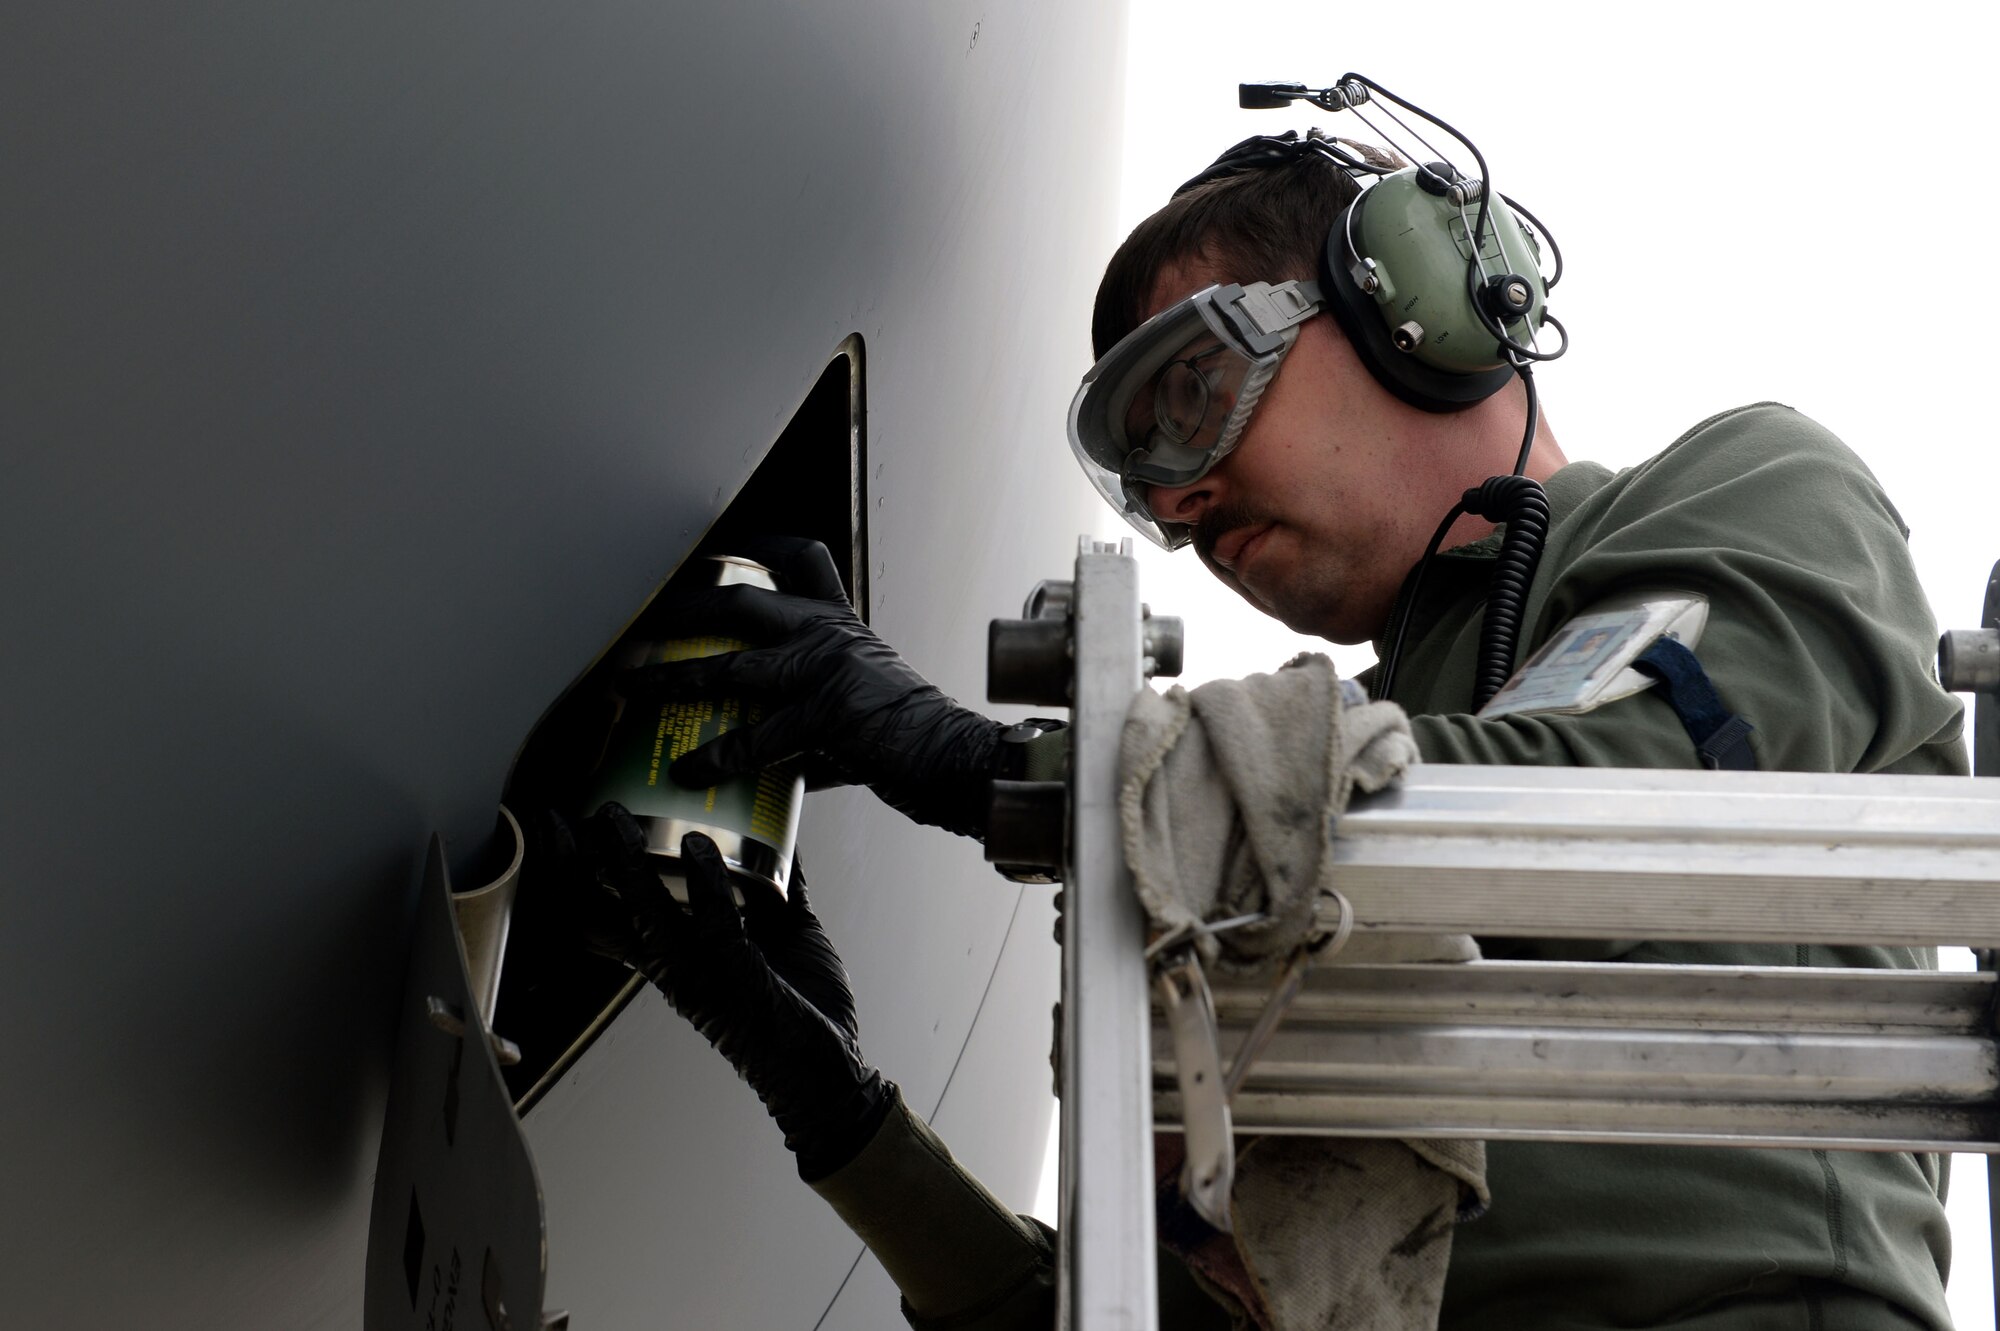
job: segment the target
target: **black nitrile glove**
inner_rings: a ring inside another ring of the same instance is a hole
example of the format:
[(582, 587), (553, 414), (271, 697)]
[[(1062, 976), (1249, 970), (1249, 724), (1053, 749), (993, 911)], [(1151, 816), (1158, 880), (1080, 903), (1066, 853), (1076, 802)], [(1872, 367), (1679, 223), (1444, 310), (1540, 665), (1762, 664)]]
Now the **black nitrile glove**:
[(808, 785), (864, 784), (909, 818), (968, 836), (983, 837), (1003, 725), (963, 707), (922, 678), (856, 616), (847, 602), (830, 556), (820, 543), (792, 538), (768, 538), (741, 551), (772, 568), (787, 593), (738, 584), (690, 593), (676, 601), (676, 622), (689, 632), (729, 636), (760, 645), (735, 653), (643, 667), (628, 674), (625, 686), (634, 693), (665, 699), (731, 695), (761, 701), (767, 710), (759, 723), (733, 730), (676, 760), (668, 774), (678, 784), (699, 789), (803, 754)]
[(807, 1183), (824, 1178), (848, 1163), (871, 1140), (893, 1103), (894, 1086), (864, 1060), (858, 1044), (854, 1002), (842, 962), (807, 903), (803, 877), (794, 872), (788, 900), (751, 892), (740, 915), (732, 899), (724, 863), (713, 841), (697, 832), (683, 837), (682, 852), (690, 904), (684, 908), (666, 891), (644, 850), (644, 835), (622, 807), (611, 803), (587, 824), (586, 840), (603, 880), (625, 905), (632, 930), (625, 960), (661, 990), (672, 1006), (724, 1056), (757, 1094), (782, 1131)]
[(564, 815), (552, 809), (544, 809), (524, 821), (528, 869), (547, 888), (537, 894), (555, 917), (593, 954), (629, 964), (638, 943), (628, 911), (613, 892), (599, 880), (601, 864), (580, 846), (577, 829)]

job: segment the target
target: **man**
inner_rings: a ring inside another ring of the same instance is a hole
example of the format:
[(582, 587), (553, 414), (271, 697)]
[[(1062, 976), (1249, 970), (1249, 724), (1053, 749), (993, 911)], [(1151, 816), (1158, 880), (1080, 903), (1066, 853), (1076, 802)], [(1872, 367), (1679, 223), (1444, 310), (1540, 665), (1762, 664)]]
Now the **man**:
[[(1827, 432), (1785, 408), (1765, 403), (1703, 421), (1651, 460), (1620, 474), (1568, 460), (1533, 407), (1527, 376), (1453, 410), (1424, 409), (1359, 353), (1353, 333), (1307, 302), (1258, 395), (1213, 370), (1208, 342), (1163, 349), (1155, 373), (1110, 409), (1131, 439), (1105, 459), (1078, 445), (1101, 490), (1154, 539), (1188, 541), (1211, 571), (1267, 614), (1337, 642), (1400, 643), (1394, 677), (1373, 686), (1406, 708), (1427, 761), (1664, 767), (1732, 765), (1833, 772), (1963, 772), (1959, 708), (1930, 675), (1931, 625), (1896, 512), (1861, 462)], [(1944, 1328), (1948, 1244), (1937, 1159), (1900, 1154), (1493, 1144), (1489, 1152), (1492, 1213), (1456, 1233), (1441, 1322), (1445, 1327)], [(685, 913), (631, 867), (614, 876), (643, 936), (628, 952), (764, 1094), (811, 1182), (869, 1242), (903, 1290), (913, 1326), (1049, 1326), (1048, 1241), (986, 1196), (860, 1057), (837, 960), (803, 908), (738, 924), (712, 871)], [(1031, 760), (994, 724), (937, 694), (830, 597), (810, 555), (793, 552), (794, 597), (727, 589), (695, 609), (769, 647), (660, 669), (652, 683), (672, 690), (750, 689), (777, 706), (770, 721), (683, 758), (672, 774), (690, 785), (798, 752), (919, 819), (977, 836), (985, 782)], [(1690, 686), (1735, 719), (1729, 750), (1709, 749), (1676, 682), (1579, 711), (1475, 715), (1475, 667), (1500, 535), (1491, 519), (1459, 517), (1426, 561), (1433, 529), (1470, 486), (1517, 469), (1546, 487), (1550, 530), (1524, 604), (1516, 662), (1608, 596), (1643, 591), (1706, 597), (1710, 614)], [(1106, 270), (1093, 325), (1100, 370), (1216, 285), (1332, 282), (1322, 255), (1359, 188), (1334, 155), (1301, 149), (1201, 179), (1133, 232)], [(1911, 949), (1486, 941), (1488, 956), (1724, 964), (1929, 966)], [(1167, 1325), (1253, 1325), (1260, 1310), (1163, 1262)], [(1185, 429), (1169, 396), (1178, 365), (1202, 376)], [(1132, 465), (1140, 441), (1181, 468), (1169, 482)]]

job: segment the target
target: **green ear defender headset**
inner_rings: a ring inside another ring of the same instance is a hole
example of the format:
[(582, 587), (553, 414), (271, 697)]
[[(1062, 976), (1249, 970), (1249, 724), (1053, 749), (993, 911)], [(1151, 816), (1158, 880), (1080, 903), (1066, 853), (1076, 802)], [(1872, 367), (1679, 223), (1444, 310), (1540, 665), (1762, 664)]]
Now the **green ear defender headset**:
[(1386, 175), (1360, 194), (1326, 242), (1322, 287), (1333, 313), (1378, 379), (1404, 400), (1429, 410), (1452, 410), (1482, 400), (1502, 388), (1514, 372), (1499, 330), (1512, 342), (1533, 344), (1535, 330), (1546, 315), (1546, 284), (1539, 271), (1540, 248), (1509, 208), (1493, 209), (1480, 245), (1474, 285), (1469, 291), (1465, 277), (1477, 220), (1457, 201), (1469, 186), (1441, 162)]
[[(1320, 293), (1364, 363), (1385, 388), (1420, 409), (1450, 413), (1495, 394), (1527, 364), (1559, 357), (1567, 347), (1566, 332), (1547, 310), (1547, 293), (1560, 279), (1563, 261), (1553, 238), (1524, 207), (1488, 189), (1486, 163), (1476, 146), (1442, 121), (1358, 74), (1349, 73), (1329, 89), (1282, 83), (1240, 84), (1240, 105), (1251, 110), (1282, 107), (1301, 101), (1328, 111), (1349, 111), (1416, 165), (1398, 168), (1360, 155), (1317, 130), (1246, 138), (1177, 190), (1177, 196), (1215, 179), (1284, 165), (1306, 156), (1320, 156), (1358, 180), (1371, 181), (1328, 232), (1320, 267)], [(1398, 106), (1455, 142), (1479, 173), (1470, 177), (1395, 112)], [(1423, 151), (1406, 148), (1365, 111), (1379, 96), (1389, 118)], [(1542, 329), (1553, 328), (1557, 341), (1550, 351), (1541, 348)], [(1544, 237), (1555, 267), (1542, 274)]]
[[(1307, 155), (1323, 157), (1358, 181), (1372, 180), (1340, 216), (1326, 238), (1320, 261), (1319, 293), (1365, 366), (1388, 391), (1416, 408), (1439, 413), (1461, 410), (1489, 398), (1517, 376), (1526, 388), (1526, 425), (1514, 472), (1468, 490), (1442, 523), (1403, 589), (1402, 609), (1375, 681), (1375, 696), (1389, 697), (1410, 618), (1417, 604), (1425, 570), (1449, 528), (1468, 511), (1507, 526), (1487, 602), (1474, 695), (1475, 710), (1486, 703), (1512, 672), (1521, 619), (1548, 524), (1547, 497), (1524, 473), (1539, 419), (1532, 365), (1564, 354), (1568, 334), (1547, 309), (1547, 294), (1562, 275), (1561, 255), (1552, 235), (1520, 205), (1493, 191), (1483, 154), (1453, 127), (1358, 74), (1348, 73), (1327, 89), (1287, 83), (1240, 84), (1240, 105), (1247, 109), (1283, 108), (1297, 102), (1354, 115), (1416, 166), (1392, 167), (1317, 131), (1246, 138), (1175, 192), (1177, 196), (1215, 179), (1287, 165)], [(1456, 144), (1477, 170), (1469, 176), (1398, 113), (1398, 108)], [(1409, 150), (1364, 111), (1379, 100), (1380, 111), (1424, 151)], [(1552, 273), (1542, 272), (1544, 240), (1554, 262)], [(1553, 329), (1555, 346), (1542, 347), (1544, 329)]]

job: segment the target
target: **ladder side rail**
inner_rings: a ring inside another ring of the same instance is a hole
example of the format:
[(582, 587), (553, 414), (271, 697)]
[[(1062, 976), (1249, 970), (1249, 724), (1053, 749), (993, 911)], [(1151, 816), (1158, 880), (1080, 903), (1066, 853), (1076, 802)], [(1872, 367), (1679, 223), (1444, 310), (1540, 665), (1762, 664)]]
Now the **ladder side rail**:
[(1137, 566), (1128, 541), (1115, 548), (1085, 539), (1080, 544), (1071, 610), (1074, 665), (1070, 741), (1070, 830), (1063, 925), (1058, 1283), (1059, 1324), (1070, 1331), (1153, 1331), (1157, 1325), (1150, 1039), (1145, 956), (1146, 920), (1125, 865), (1117, 805), (1119, 744), (1126, 712), (1143, 682), (1143, 630)]

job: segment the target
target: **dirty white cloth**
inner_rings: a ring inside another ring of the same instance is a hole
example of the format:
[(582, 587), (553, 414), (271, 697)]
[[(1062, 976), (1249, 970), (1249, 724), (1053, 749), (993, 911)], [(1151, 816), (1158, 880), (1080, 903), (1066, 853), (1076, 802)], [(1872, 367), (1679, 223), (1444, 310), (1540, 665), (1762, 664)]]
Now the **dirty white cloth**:
[[(1334, 887), (1330, 832), (1354, 792), (1384, 789), (1419, 757), (1405, 717), (1395, 704), (1370, 702), (1353, 682), (1339, 680), (1326, 657), (1307, 653), (1273, 674), (1137, 695), (1122, 734), (1120, 807), (1126, 859), (1156, 930), (1262, 912), (1266, 921), (1196, 938), (1205, 966), (1243, 978), (1272, 974), (1313, 934), (1320, 898)], [(1325, 1327), (1430, 1328), (1436, 1324), (1454, 1219), (1463, 1203), (1487, 1201), (1482, 1142), (1284, 1137), (1239, 1138), (1231, 1204), (1234, 1256), (1261, 1304), (1251, 1315), (1271, 1331), (1307, 1331)], [(1466, 961), (1479, 955), (1470, 937), (1358, 933), (1332, 963)], [(1241, 1289), (1237, 1271), (1204, 1273), (1226, 1288)], [(1195, 1266), (1214, 1268), (1217, 1246), (1210, 1243)]]
[(1419, 757), (1405, 715), (1394, 703), (1369, 703), (1352, 681), (1340, 681), (1326, 657), (1307, 653), (1273, 674), (1207, 683), (1191, 693), (1176, 685), (1163, 695), (1142, 689), (1127, 716), (1121, 739), (1120, 815), (1126, 860), (1153, 923), (1163, 930), (1262, 911), (1269, 920), (1200, 939), (1203, 963), (1241, 973), (1285, 960), (1311, 933), (1320, 895), (1332, 885), (1329, 828), (1355, 790), (1381, 790)]

